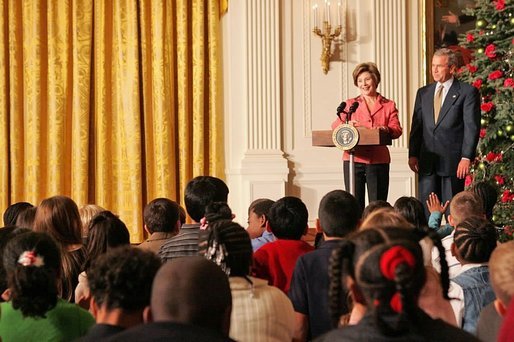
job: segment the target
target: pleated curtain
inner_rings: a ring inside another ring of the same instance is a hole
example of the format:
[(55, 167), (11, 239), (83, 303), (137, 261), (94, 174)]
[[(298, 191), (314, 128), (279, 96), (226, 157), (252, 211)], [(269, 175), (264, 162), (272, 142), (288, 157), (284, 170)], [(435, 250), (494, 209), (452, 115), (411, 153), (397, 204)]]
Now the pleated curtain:
[(4, 210), (10, 203), (27, 201), (37, 205), (42, 199), (59, 194), (70, 196), (79, 205), (94, 203), (113, 211), (126, 223), (131, 233), (132, 242), (143, 241), (142, 214), (145, 203), (157, 197), (166, 197), (182, 203), (184, 187), (191, 178), (200, 175), (224, 176), (222, 103), (220, 59), (221, 51), (220, 28), (220, 0), (0, 0), (0, 154), (0, 209)]

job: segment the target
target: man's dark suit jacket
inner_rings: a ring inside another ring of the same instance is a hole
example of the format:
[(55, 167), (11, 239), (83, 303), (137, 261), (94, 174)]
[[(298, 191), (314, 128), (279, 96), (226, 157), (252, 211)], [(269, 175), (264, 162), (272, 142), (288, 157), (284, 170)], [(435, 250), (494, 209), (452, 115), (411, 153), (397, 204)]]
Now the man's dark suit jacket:
[(479, 137), (480, 123), (480, 96), (478, 90), (472, 86), (454, 79), (442, 106), (437, 123), (434, 122), (433, 106), (436, 83), (420, 88), (417, 93), (410, 135), (409, 157), (417, 157), (419, 162), (419, 174), (428, 175), (435, 173), (440, 176), (455, 176), (461, 158), (467, 158), (473, 161)]

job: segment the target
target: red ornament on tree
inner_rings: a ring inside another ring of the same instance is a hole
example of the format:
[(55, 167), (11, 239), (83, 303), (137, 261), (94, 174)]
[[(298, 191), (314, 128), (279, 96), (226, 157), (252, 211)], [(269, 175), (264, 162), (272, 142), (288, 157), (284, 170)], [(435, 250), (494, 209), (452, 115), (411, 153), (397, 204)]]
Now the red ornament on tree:
[(488, 77), (489, 80), (493, 80), (501, 78), (503, 76), (503, 72), (499, 70), (497, 70), (492, 72), (491, 72)]
[(473, 180), (473, 176), (471, 174), (467, 174), (469, 175), (466, 175), (465, 180), (465, 187), (468, 187), (472, 184)]
[(486, 102), (481, 104), (481, 110), (487, 113), (491, 111), (494, 107), (494, 104), (491, 102)]
[(481, 138), (485, 138), (486, 134), (486, 130), (485, 128), (481, 128), (480, 130), (479, 137)]
[(495, 175), (494, 177), (498, 185), (503, 185), (505, 182), (503, 176), (499, 175)]
[(493, 44), (489, 44), (485, 49), (484, 54), (485, 52), (486, 56), (492, 59), (496, 57), (495, 45)]
[(478, 89), (480, 89), (483, 82), (482, 79), (478, 79), (476, 80), (472, 83), (472, 87), (473, 86)]
[(467, 64), (466, 66), (469, 72), (471, 73), (475, 73), (478, 69), (478, 67), (474, 65), (470, 64)]
[(500, 11), (504, 9), (505, 7), (505, 1), (503, 0), (496, 0), (496, 7), (495, 5), (496, 10)]
[(508, 78), (506, 79), (505, 80), (503, 86), (506, 87), (514, 87), (514, 79), (512, 78)]
[(474, 36), (470, 33), (469, 32), (466, 36), (466, 40), (468, 43), (472, 43), (474, 40)]

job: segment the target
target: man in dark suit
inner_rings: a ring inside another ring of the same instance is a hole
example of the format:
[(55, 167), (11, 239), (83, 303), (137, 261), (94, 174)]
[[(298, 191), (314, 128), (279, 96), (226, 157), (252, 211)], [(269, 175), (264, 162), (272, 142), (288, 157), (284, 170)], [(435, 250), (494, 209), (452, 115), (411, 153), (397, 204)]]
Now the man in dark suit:
[[(470, 163), (474, 159), (479, 136), (480, 124), (480, 96), (477, 89), (454, 78), (457, 68), (457, 57), (452, 50), (443, 48), (435, 52), (432, 61), (432, 75), (436, 82), (419, 89), (417, 93), (410, 134), (409, 157), (409, 168), (418, 174), (419, 198), (422, 202), (426, 201), (430, 193), (435, 193), (444, 203), (456, 194), (464, 189), (464, 180), (470, 169)], [(424, 208), (428, 218), (428, 210)]]

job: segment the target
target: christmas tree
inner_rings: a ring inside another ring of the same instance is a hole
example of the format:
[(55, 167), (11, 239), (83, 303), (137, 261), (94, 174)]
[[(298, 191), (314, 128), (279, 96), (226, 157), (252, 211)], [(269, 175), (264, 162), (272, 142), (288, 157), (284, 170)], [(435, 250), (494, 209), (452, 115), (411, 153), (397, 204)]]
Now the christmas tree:
[(459, 79), (469, 83), (479, 89), (481, 96), (481, 125), (480, 138), (477, 151), (477, 157), (472, 166), (471, 174), (466, 180), (467, 187), (479, 181), (489, 181), (496, 184), (501, 191), (494, 212), (493, 220), (496, 226), (503, 228), (498, 239), (502, 241), (511, 240), (514, 227), (514, 75), (514, 0), (477, 0), (474, 8), (465, 10), (465, 14), (476, 17), (475, 27), (460, 38), (460, 47), (473, 52), (473, 59), (459, 70)]

